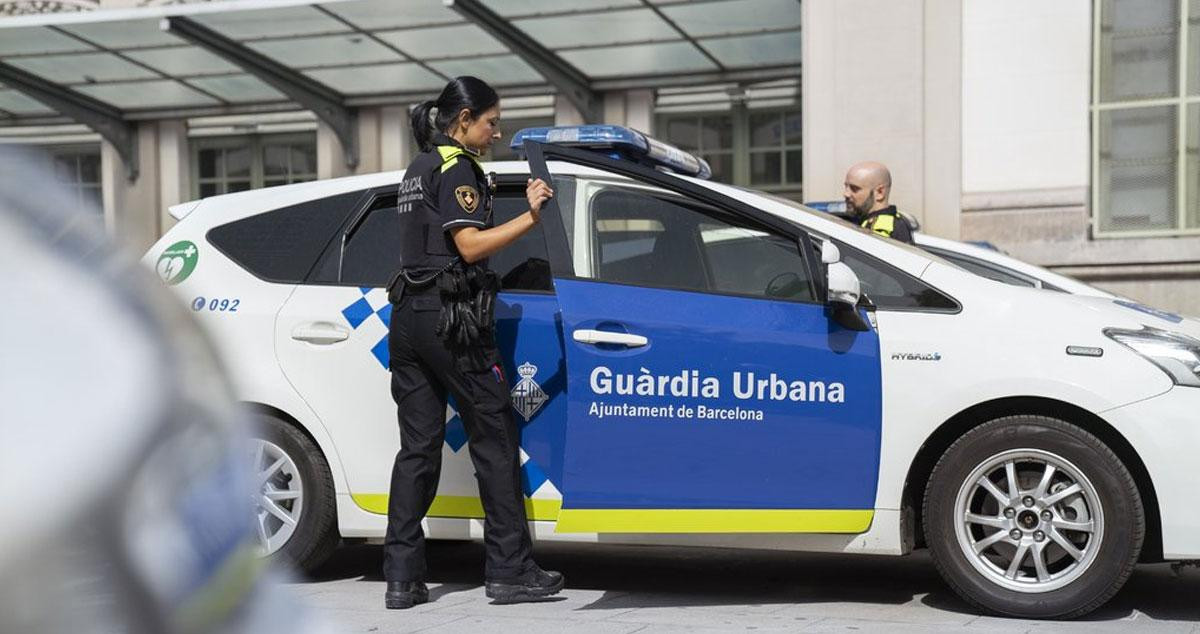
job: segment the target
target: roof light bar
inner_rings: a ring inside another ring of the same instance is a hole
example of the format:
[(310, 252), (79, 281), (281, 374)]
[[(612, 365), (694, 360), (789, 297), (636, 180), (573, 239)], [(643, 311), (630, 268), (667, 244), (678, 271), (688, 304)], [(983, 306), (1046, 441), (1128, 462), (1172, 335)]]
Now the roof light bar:
[(660, 167), (684, 175), (707, 179), (711, 177), (711, 169), (706, 161), (690, 153), (626, 127), (611, 125), (581, 125), (577, 126), (542, 127), (522, 129), (514, 135), (509, 147), (520, 153), (526, 139), (543, 143), (554, 144), (599, 151), (615, 159), (633, 161), (656, 168)]

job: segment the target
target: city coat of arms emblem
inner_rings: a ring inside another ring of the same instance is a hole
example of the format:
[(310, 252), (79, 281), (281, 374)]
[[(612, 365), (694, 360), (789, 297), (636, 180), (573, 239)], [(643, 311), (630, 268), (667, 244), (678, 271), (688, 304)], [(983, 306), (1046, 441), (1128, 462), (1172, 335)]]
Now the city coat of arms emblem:
[(533, 377), (537, 374), (538, 368), (527, 361), (517, 368), (517, 372), (521, 378), (514, 386), (511, 392), (513, 406), (524, 418), (527, 422), (536, 414), (549, 398)]

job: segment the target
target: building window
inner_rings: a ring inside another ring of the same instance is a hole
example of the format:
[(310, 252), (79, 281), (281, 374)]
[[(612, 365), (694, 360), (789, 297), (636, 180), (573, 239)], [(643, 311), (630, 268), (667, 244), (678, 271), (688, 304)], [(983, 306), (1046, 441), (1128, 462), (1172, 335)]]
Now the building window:
[(316, 180), (316, 142), (314, 134), (305, 133), (296, 135), (268, 135), (194, 139), (192, 145), (193, 192), (200, 198), (263, 187)]
[(798, 186), (801, 182), (801, 149), (800, 145), (801, 129), (799, 111), (756, 112), (752, 111), (749, 116), (750, 152), (750, 184), (758, 187), (781, 186)]
[(688, 114), (664, 116), (659, 129), (664, 131), (664, 139), (679, 148), (694, 153), (708, 162), (713, 172), (713, 180), (729, 183), (734, 182), (733, 161), (734, 148), (733, 137), (733, 116), (727, 112), (692, 115)]
[(1093, 229), (1096, 236), (1140, 236), (1200, 234), (1200, 74), (1200, 0), (1095, 0), (1093, 98), (1092, 102), (1093, 166)]
[(74, 196), (79, 207), (95, 212), (102, 212), (102, 202), (100, 170), (101, 161), (99, 147), (65, 147), (50, 149), (50, 155), (53, 163), (56, 180), (67, 188)]
[(722, 112), (660, 114), (658, 122), (658, 130), (665, 141), (698, 155), (708, 161), (713, 172), (713, 180), (777, 193), (799, 199), (802, 189), (801, 119), (799, 110), (794, 107), (779, 109), (749, 109), (743, 106), (735, 106)]

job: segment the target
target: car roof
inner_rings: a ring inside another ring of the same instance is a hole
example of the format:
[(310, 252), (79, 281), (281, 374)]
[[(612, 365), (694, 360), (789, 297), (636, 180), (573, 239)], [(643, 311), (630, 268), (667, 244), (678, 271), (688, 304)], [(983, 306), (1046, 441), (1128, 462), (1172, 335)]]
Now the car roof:
[[(192, 231), (205, 231), (209, 228), (247, 217), (320, 198), (369, 189), (397, 185), (405, 173), (401, 170), (327, 179), (225, 194), (177, 205), (172, 209), (180, 211), (180, 220), (186, 218)], [(820, 235), (833, 237), (851, 246), (880, 258), (918, 278), (937, 256), (905, 244), (887, 239), (836, 218), (768, 193), (696, 178), (667, 173), (670, 177), (684, 180), (747, 203), (756, 208)], [(554, 174), (621, 180), (626, 177), (602, 170), (572, 163), (551, 160), (548, 166)], [(523, 175), (530, 173), (527, 161), (493, 161), (482, 163), (484, 170), (502, 175), (512, 174)]]

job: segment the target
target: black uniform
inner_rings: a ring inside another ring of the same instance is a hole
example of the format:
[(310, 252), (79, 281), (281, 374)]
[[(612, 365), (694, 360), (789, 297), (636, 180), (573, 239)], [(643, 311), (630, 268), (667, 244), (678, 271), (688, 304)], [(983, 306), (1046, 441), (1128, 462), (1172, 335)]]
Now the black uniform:
[(869, 213), (861, 220), (860, 225), (865, 228), (886, 237), (890, 237), (910, 244), (914, 243), (911, 227), (906, 219), (900, 216), (894, 204), (885, 208)]
[[(434, 498), (439, 479), (448, 393), (453, 395), (465, 425), (485, 516), (486, 578), (495, 579), (520, 575), (534, 567), (519, 470), (519, 430), (510, 412), (509, 387), (493, 343), (476, 346), (468, 360), (460, 349), (452, 351), (436, 334), (441, 303), (437, 284), (405, 284), (392, 313), (389, 341), (392, 395), (397, 404), (402, 444), (394, 465), (389, 500), (389, 518), (384, 550), (384, 570), (386, 581), (423, 581), (426, 571), (424, 536), (420, 524)], [(449, 230), (458, 227), (491, 227), (491, 192), (474, 155), (449, 137), (439, 134), (434, 137), (435, 147), (413, 160), (399, 189), (400, 239), (401, 260), (410, 282), (428, 279), (456, 259), (458, 252)]]

